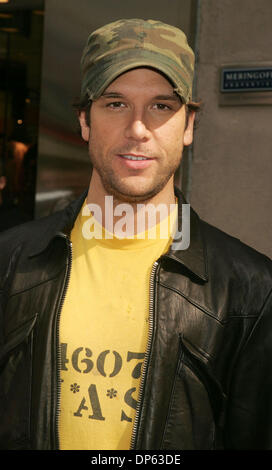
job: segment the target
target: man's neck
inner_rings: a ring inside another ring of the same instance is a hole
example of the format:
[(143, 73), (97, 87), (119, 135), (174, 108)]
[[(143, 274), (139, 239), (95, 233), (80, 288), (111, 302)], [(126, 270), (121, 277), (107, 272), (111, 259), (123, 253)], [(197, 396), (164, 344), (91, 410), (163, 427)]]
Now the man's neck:
[[(101, 215), (101, 222), (104, 228), (110, 231), (113, 226), (116, 234), (116, 227), (120, 226), (120, 222), (126, 223), (130, 235), (135, 235), (144, 231), (161, 222), (170, 215), (175, 206), (175, 198), (173, 181), (169, 181), (167, 184), (159, 193), (152, 197), (138, 202), (131, 202), (119, 199), (117, 197), (106, 192), (102, 184), (96, 178), (92, 178), (90, 184), (87, 199), (87, 203), (91, 211), (98, 210)], [(94, 216), (98, 213), (94, 211)]]

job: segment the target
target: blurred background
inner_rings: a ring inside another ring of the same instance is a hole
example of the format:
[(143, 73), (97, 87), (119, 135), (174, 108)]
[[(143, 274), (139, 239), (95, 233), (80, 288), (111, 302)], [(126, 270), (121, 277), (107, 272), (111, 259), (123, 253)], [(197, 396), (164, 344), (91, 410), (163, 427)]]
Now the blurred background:
[[(272, 0), (184, 0), (102, 0), (98, 2), (91, 0), (0, 0), (0, 231), (28, 220), (42, 217), (62, 208), (88, 187), (91, 171), (86, 144), (81, 140), (73, 104), (80, 91), (80, 58), (88, 33), (106, 23), (121, 18), (147, 18), (158, 19), (182, 28), (196, 54), (196, 71), (194, 85), (194, 100), (203, 100), (203, 107), (196, 126), (194, 143), (184, 153), (181, 165), (176, 175), (176, 183), (183, 191), (187, 199), (202, 218), (271, 257), (272, 222), (271, 213), (272, 183), (272, 141), (271, 137), (272, 85), (271, 30)], [(236, 80), (239, 70), (265, 70), (267, 79), (264, 83), (257, 79), (246, 82)], [(231, 89), (225, 90), (220, 77), (225, 69), (233, 71), (228, 76)]]

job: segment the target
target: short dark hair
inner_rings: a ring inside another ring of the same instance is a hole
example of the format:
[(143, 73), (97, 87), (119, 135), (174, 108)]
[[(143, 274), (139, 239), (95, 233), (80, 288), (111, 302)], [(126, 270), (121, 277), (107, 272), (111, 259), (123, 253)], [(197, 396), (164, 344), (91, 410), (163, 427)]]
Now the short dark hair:
[(77, 97), (74, 101), (73, 106), (78, 116), (81, 112), (84, 112), (85, 114), (85, 119), (88, 126), (90, 125), (90, 110), (92, 102), (86, 94), (84, 98), (80, 100)]

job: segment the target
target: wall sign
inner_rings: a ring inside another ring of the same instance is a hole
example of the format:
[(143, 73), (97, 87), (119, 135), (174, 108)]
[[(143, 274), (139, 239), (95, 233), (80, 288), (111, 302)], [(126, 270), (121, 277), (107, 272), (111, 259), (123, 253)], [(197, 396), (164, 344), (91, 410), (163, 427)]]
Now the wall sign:
[(222, 105), (245, 105), (268, 104), (272, 104), (272, 65), (244, 66), (222, 66), (220, 70), (220, 90), (219, 103)]

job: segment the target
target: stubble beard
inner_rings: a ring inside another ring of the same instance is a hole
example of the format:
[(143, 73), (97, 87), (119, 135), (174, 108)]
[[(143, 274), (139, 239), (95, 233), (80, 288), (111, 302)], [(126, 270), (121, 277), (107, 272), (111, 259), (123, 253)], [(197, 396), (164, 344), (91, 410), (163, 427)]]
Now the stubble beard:
[(115, 204), (120, 203), (131, 203), (134, 207), (138, 203), (147, 203), (158, 194), (161, 192), (180, 165), (181, 159), (174, 165), (169, 166), (165, 168), (162, 176), (157, 175), (157, 181), (155, 181), (156, 176), (151, 187), (141, 194), (135, 194), (126, 187), (116, 176), (112, 168), (99, 165), (99, 164), (90, 145), (89, 150), (89, 156), (94, 169), (97, 171), (106, 194), (112, 196)]

